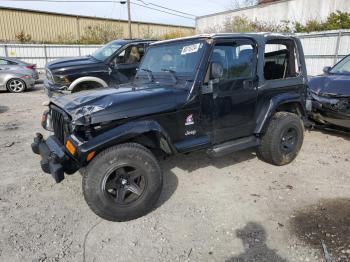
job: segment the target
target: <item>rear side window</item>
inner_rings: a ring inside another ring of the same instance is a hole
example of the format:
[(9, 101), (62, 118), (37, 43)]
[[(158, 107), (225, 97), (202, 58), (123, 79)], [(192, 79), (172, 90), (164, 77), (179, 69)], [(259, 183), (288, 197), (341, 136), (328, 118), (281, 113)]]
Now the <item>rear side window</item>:
[(223, 79), (227, 79), (248, 78), (252, 77), (254, 73), (254, 48), (253, 44), (248, 44), (246, 40), (245, 42), (239, 43), (222, 43), (215, 45), (211, 58), (211, 62), (219, 63), (223, 68), (224, 72)]
[(10, 64), (9, 61), (2, 59), (0, 59), (0, 65), (9, 65)]
[(264, 59), (265, 59), (264, 66), (264, 76), (266, 80), (284, 79), (287, 78), (295, 77), (299, 75), (299, 67), (297, 51), (294, 41), (290, 40), (283, 40), (271, 40), (267, 42), (265, 46), (265, 50)]

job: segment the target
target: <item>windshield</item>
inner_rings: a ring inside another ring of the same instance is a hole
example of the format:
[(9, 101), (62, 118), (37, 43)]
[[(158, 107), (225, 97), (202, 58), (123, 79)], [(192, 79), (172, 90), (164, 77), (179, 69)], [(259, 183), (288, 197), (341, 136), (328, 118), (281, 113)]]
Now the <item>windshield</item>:
[(108, 58), (118, 50), (122, 45), (115, 42), (111, 42), (96, 50), (92, 55), (95, 58), (102, 61), (106, 60)]
[(194, 74), (196, 70), (203, 53), (204, 47), (203, 41), (182, 42), (167, 44), (157, 46), (151, 46), (147, 52), (140, 67), (140, 72), (151, 72), (152, 74), (159, 73), (167, 73), (184, 75), (188, 76)]
[(350, 74), (350, 56), (348, 56), (336, 65), (331, 69), (330, 73), (337, 74)]

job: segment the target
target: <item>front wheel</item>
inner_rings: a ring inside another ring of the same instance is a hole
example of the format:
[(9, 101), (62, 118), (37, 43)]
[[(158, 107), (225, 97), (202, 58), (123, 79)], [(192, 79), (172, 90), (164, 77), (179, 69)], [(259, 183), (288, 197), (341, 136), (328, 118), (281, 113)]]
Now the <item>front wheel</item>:
[(97, 155), (87, 167), (83, 176), (83, 193), (87, 203), (94, 213), (103, 218), (112, 221), (125, 221), (137, 218), (149, 212), (157, 201), (160, 195), (162, 186), (162, 176), (160, 168), (156, 159), (150, 151), (141, 145), (133, 143), (126, 143), (109, 148)]
[(295, 114), (287, 112), (277, 112), (272, 118), (270, 122), (266, 132), (263, 137), (260, 145), (258, 148), (257, 153), (258, 157), (267, 162), (275, 165), (280, 166), (285, 165), (291, 163), (295, 159), (299, 152), (302, 146), (304, 137), (304, 130), (302, 122), (299, 116)]

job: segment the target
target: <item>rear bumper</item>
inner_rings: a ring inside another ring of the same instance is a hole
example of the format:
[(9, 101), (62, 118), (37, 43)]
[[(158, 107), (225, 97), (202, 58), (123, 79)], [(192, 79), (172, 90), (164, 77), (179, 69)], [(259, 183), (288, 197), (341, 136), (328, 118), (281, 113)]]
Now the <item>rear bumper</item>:
[(26, 79), (22, 79), (25, 81), (27, 89), (28, 88), (33, 88), (35, 84), (35, 79), (33, 78), (28, 78)]
[(40, 155), (42, 159), (41, 159), (40, 163), (42, 170), (46, 173), (51, 174), (54, 179), (57, 183), (61, 182), (65, 178), (64, 173), (72, 174), (80, 168), (75, 161), (66, 153), (62, 144), (58, 141), (56, 137), (50, 135), (45, 141), (41, 133), (37, 133), (31, 146), (33, 152)]
[(33, 75), (33, 77), (36, 81), (39, 80), (39, 74), (37, 70), (34, 70)]

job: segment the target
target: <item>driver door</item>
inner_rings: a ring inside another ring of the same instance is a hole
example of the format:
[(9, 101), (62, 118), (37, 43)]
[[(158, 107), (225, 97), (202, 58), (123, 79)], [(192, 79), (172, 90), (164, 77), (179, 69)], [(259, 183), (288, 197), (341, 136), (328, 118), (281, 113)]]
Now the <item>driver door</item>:
[(242, 137), (248, 136), (252, 134), (255, 126), (255, 115), (257, 96), (258, 79), (256, 76), (257, 52), (257, 48), (255, 44), (252, 40), (233, 40), (220, 42), (216, 43), (212, 51), (209, 68), (210, 71), (215, 63), (216, 70), (221, 67), (221, 76), (215, 79), (209, 72), (209, 84), (212, 88), (211, 102), (212, 106), (211, 115), (212, 113), (213, 139), (215, 144)]

